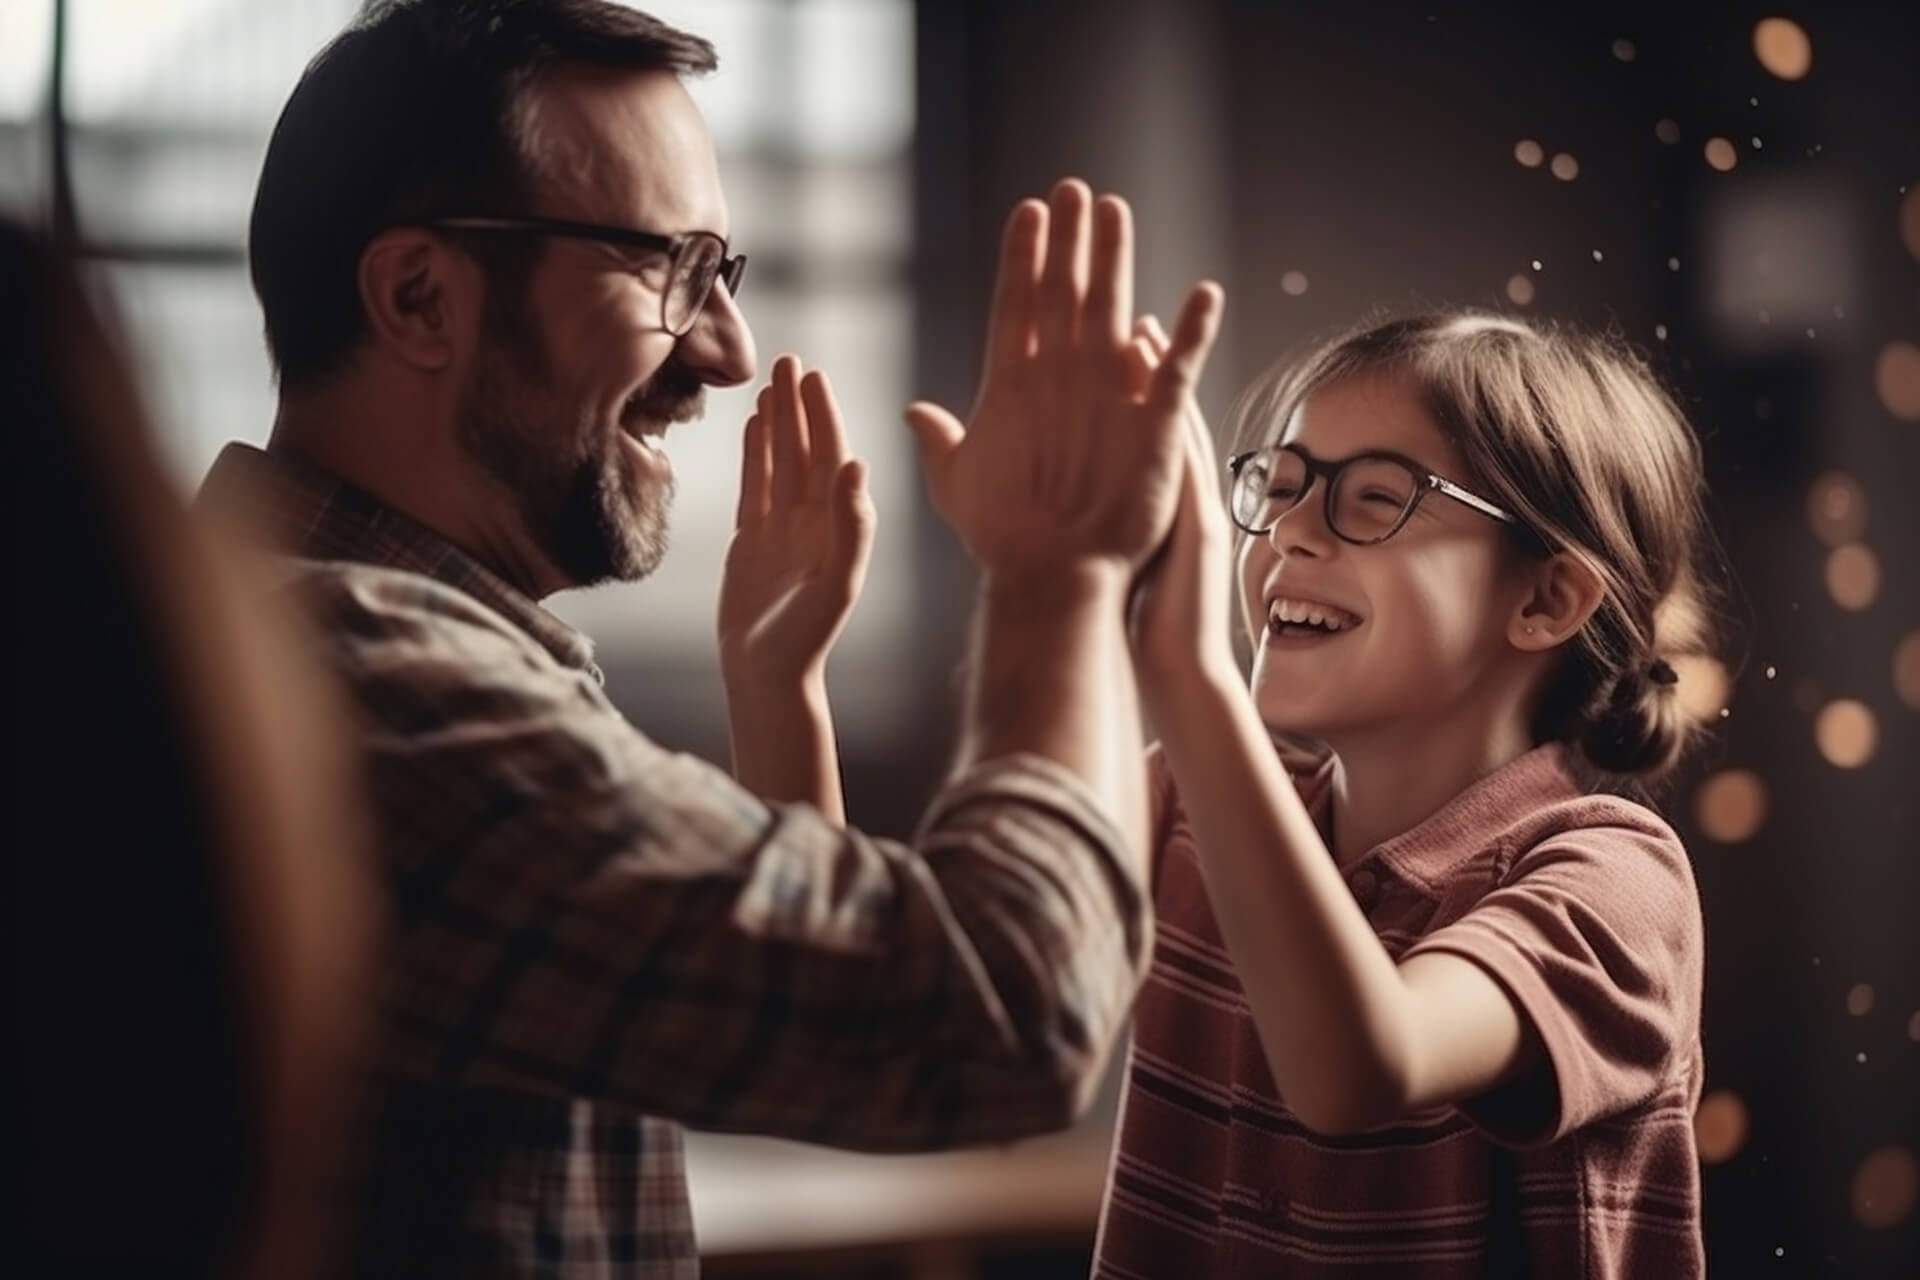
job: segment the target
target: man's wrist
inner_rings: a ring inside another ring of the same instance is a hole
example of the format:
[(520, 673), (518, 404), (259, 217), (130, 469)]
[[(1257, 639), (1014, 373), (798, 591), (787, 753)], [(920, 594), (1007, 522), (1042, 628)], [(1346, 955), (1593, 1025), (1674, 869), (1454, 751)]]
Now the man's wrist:
[(1046, 616), (1087, 606), (1112, 606), (1117, 610), (1123, 606), (1132, 580), (1132, 567), (1119, 560), (1087, 559), (1016, 565), (983, 566), (980, 579), (980, 599), (994, 612)]

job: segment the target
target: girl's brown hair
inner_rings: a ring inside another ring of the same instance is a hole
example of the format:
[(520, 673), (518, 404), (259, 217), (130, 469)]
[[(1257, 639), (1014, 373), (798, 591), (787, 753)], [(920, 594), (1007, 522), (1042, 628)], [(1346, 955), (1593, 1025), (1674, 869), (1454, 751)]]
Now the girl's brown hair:
[(1714, 541), (1703, 507), (1704, 482), (1699, 441), (1642, 358), (1615, 338), (1468, 310), (1417, 314), (1365, 323), (1304, 356), (1272, 367), (1243, 392), (1230, 414), (1231, 437), (1251, 446), (1272, 442), (1298, 406), (1317, 389), (1351, 377), (1384, 374), (1406, 376), (1488, 497), (1519, 516), (1533, 532), (1516, 534), (1530, 554), (1564, 552), (1585, 564), (1604, 586), (1600, 605), (1572, 642), (1534, 712), (1535, 741), (1568, 741), (1600, 772), (1655, 780), (1678, 762), (1697, 727), (1675, 698), (1675, 660), (1714, 653)]

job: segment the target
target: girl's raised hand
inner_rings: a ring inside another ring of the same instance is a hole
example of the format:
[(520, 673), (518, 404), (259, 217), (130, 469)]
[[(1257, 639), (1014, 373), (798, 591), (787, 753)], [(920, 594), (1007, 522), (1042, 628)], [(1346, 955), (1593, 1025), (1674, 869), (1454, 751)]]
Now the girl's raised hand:
[[(1232, 559), (1230, 526), (1218, 494), (1219, 466), (1209, 428), (1191, 395), (1187, 396), (1182, 417), (1183, 462), (1177, 508), (1169, 534), (1137, 579), (1130, 614), (1130, 631), (1138, 678), (1149, 703), (1177, 677), (1213, 662), (1233, 666), (1230, 612)], [(1137, 378), (1144, 382), (1152, 376), (1169, 349), (1169, 339), (1155, 318), (1147, 316), (1136, 323), (1132, 354)]]
[(842, 419), (826, 377), (817, 370), (803, 374), (798, 358), (780, 356), (745, 426), (741, 486), (735, 531), (726, 556), (719, 605), (719, 636), (723, 675), (737, 689), (786, 688), (823, 675), (826, 659), (862, 588), (873, 541), (875, 518), (866, 487), (866, 464), (850, 457)]

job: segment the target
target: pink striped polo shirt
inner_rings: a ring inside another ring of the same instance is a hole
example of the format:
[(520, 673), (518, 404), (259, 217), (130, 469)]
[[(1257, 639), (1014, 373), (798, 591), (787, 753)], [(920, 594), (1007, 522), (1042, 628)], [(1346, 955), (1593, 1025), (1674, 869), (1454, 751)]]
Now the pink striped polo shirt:
[[(1480, 780), (1421, 824), (1341, 867), (1351, 889), (1391, 956), (1446, 950), (1479, 964), (1506, 989), (1545, 1042), (1555, 1089), (1503, 1090), (1458, 1106), (1431, 1109), (1357, 1136), (1322, 1136), (1304, 1126), (1276, 1093), (1245, 998), (1209, 907), (1190, 828), (1159, 750), (1151, 759), (1159, 931), (1151, 973), (1139, 998), (1122, 1112), (1096, 1251), (1095, 1276), (1123, 1280), (1225, 1276), (1685, 1278), (1703, 1274), (1698, 1167), (1691, 1118), (1701, 1087), (1702, 918), (1686, 853), (1676, 833), (1653, 811), (1616, 795), (1586, 793), (1559, 746), (1540, 747)], [(1288, 761), (1300, 792), (1325, 831), (1334, 763), (1308, 757)]]

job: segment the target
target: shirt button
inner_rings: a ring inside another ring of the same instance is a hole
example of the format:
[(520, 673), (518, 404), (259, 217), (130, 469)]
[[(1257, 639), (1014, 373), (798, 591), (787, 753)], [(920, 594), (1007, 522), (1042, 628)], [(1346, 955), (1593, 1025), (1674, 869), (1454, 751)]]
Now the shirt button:
[(1358, 905), (1364, 910), (1370, 910), (1375, 904), (1379, 895), (1379, 880), (1376, 874), (1369, 869), (1363, 867), (1355, 870), (1349, 876), (1349, 887)]

